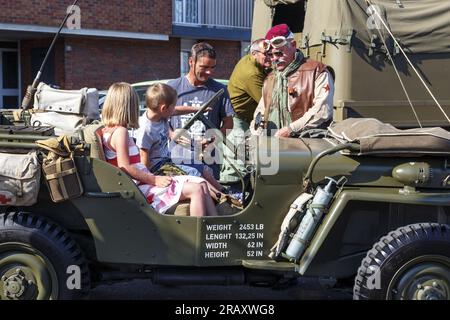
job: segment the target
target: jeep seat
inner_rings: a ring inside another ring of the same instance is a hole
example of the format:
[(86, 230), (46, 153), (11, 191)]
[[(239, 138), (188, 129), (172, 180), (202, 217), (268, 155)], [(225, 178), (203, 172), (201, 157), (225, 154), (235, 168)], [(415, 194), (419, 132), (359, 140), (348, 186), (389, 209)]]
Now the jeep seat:
[(185, 200), (177, 203), (167, 210), (165, 214), (169, 215), (182, 216), (189, 216), (190, 204), (190, 200)]
[(96, 158), (101, 160), (106, 161), (106, 159), (103, 148), (101, 130), (104, 127), (103, 124), (91, 124), (84, 127), (82, 131), (84, 141), (90, 144), (90, 155), (92, 158)]

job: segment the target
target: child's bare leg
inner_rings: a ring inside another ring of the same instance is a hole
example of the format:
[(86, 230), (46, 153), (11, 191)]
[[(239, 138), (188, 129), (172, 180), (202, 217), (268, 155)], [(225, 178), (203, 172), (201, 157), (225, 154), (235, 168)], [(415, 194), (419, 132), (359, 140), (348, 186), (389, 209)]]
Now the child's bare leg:
[(205, 180), (205, 182), (207, 185), (208, 189), (208, 193), (214, 200), (219, 201), (223, 193), (215, 188), (212, 184)]
[(210, 195), (210, 192), (209, 187), (206, 181), (199, 184), (201, 185), (201, 186), (205, 195), (205, 204), (208, 216), (217, 216), (218, 214), (216, 208), (212, 199)]
[(202, 176), (206, 181), (207, 184), (209, 188), (209, 193), (214, 200), (216, 201), (220, 201), (220, 200), (225, 194), (221, 191), (223, 187), (214, 177), (211, 173), (206, 167), (203, 172), (207, 177)]
[(204, 167), (202, 174), (203, 178), (208, 181), (210, 185), (214, 187), (217, 191), (218, 193), (221, 189), (222, 191), (223, 186), (216, 180), (214, 176), (207, 167)]
[[(183, 187), (181, 195), (180, 200), (190, 199), (190, 216), (207, 216), (207, 208), (205, 204), (205, 199), (207, 198), (203, 189), (202, 184), (196, 183), (192, 183), (186, 182)], [(209, 199), (209, 194), (208, 197)]]

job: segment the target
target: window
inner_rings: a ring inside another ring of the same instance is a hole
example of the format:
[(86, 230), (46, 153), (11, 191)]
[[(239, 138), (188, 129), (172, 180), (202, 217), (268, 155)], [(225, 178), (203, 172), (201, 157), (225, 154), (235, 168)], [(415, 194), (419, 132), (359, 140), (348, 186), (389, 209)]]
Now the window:
[(14, 96), (3, 96), (3, 108), (8, 109), (15, 109), (19, 107), (19, 103), (18, 96), (16, 95)]
[(6, 46), (0, 47), (0, 108), (4, 108), (13, 109), (19, 107), (19, 60), (17, 47), (17, 43), (11, 43)]
[(188, 51), (181, 51), (181, 59), (180, 68), (181, 66), (180, 75), (182, 76), (186, 75), (189, 71), (189, 65), (188, 61), (190, 52)]
[(289, 27), (293, 33), (300, 33), (303, 31), (305, 15), (305, 1), (300, 1), (293, 4), (284, 5), (286, 4), (280, 4), (275, 7), (275, 13), (273, 19), (272, 25), (276, 25), (282, 23), (286, 23)]
[[(49, 48), (32, 48), (31, 51), (31, 79), (34, 79), (41, 66), (42, 63)], [(40, 79), (43, 82), (50, 84), (55, 84), (55, 55), (53, 49), (49, 56)]]
[(252, 24), (253, 9), (254, 5), (254, 0), (173, 0), (173, 24), (204, 25), (209, 26), (232, 27), (250, 29)]
[(178, 23), (191, 23), (196, 24), (200, 23), (199, 18), (199, 0), (174, 0), (174, 21)]
[(3, 89), (18, 89), (18, 55), (17, 51), (3, 51), (2, 53), (3, 71), (2, 69), (3, 85)]
[(198, 41), (191, 39), (181, 39), (180, 42), (180, 75), (182, 76), (186, 75), (189, 71), (189, 65), (188, 61), (190, 54), (190, 53), (192, 46)]

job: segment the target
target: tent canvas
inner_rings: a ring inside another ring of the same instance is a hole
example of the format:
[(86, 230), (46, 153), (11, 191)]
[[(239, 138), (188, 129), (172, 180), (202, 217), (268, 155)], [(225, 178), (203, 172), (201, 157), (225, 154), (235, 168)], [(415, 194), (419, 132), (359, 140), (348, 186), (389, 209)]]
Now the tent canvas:
[[(410, 53), (450, 53), (450, 1), (434, 0), (370, 0), (377, 9), (403, 47)], [(303, 45), (312, 46), (322, 44), (324, 36), (335, 42), (343, 42), (351, 35), (356, 38), (352, 40), (352, 45), (362, 44), (367, 47), (371, 42), (372, 35), (378, 35), (376, 15), (373, 8), (369, 8), (365, 0), (315, 0), (307, 2), (307, 8), (303, 33)], [(381, 25), (381, 30), (384, 37), (388, 39), (388, 34)]]
[(263, 0), (255, 0), (254, 7), (252, 27), (252, 41), (253, 41), (259, 38), (264, 38), (267, 31), (271, 28), (272, 24), (272, 13), (271, 8), (267, 6)]

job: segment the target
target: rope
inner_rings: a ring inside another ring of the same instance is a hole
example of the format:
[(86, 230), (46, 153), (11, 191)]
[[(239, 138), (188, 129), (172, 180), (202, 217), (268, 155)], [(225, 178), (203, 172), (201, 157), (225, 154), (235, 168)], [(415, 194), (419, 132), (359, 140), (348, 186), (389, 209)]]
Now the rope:
[[(418, 77), (421, 81), (432, 98), (441, 111), (448, 122), (450, 123), (450, 119), (449, 117), (445, 112), (445, 111), (440, 104), (431, 91), (426, 83), (417, 70), (414, 65), (408, 57), (399, 43), (389, 28), (386, 23), (377, 10), (374, 10), (380, 21), (391, 37), (400, 50), (403, 55)], [(371, 1), (370, 0), (366, 0), (366, 2), (368, 6), (372, 6), (373, 5)]]
[(377, 28), (379, 35), (382, 40), (384, 46), (385, 46), (388, 56), (392, 63), (396, 74), (399, 80), (403, 90), (410, 105), (416, 119), (421, 129), (422, 128), (423, 128), (412, 102), (410, 98), (406, 88), (401, 78), (397, 68), (394, 60), (390, 52), (383, 36), (379, 28)]

